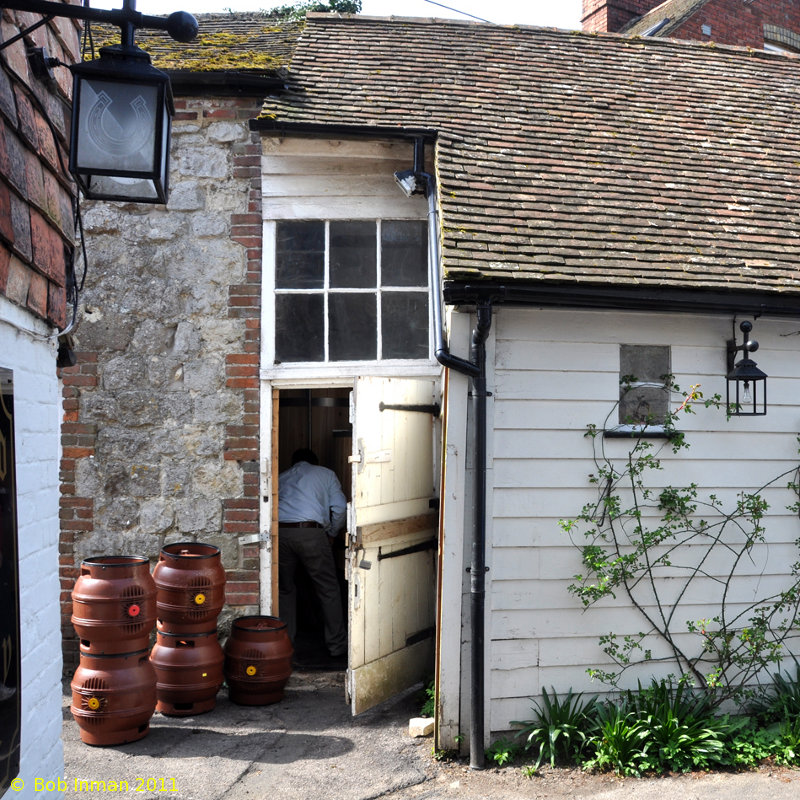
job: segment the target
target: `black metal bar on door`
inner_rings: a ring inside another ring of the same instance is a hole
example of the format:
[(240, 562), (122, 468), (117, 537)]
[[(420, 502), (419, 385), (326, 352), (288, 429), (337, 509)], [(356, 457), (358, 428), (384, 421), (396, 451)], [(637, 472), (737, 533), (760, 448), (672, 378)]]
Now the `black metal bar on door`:
[(379, 546), (378, 559), (379, 561), (387, 559), (394, 558), (428, 550), (433, 549), (437, 546), (437, 539), (431, 539), (424, 542), (384, 554)]
[(437, 418), (440, 416), (441, 408), (439, 404), (422, 405), (414, 404), (386, 404), (382, 402), (378, 405), (381, 412), (389, 410), (427, 413), (432, 415)]

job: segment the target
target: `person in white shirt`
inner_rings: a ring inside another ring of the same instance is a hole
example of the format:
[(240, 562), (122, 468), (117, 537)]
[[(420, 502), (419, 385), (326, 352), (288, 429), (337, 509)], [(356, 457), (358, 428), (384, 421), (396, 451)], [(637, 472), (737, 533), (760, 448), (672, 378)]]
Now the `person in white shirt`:
[(343, 617), (341, 593), (330, 542), (344, 526), (346, 518), (346, 499), (338, 479), (333, 471), (319, 465), (314, 451), (301, 448), (293, 454), (291, 467), (279, 475), (279, 616), (287, 625), (290, 638), (294, 642), (297, 630), (297, 592), (295, 574), (298, 563), (302, 564), (311, 580), (320, 602), (323, 615), (325, 645), (333, 662), (344, 661), (347, 649), (347, 635)]

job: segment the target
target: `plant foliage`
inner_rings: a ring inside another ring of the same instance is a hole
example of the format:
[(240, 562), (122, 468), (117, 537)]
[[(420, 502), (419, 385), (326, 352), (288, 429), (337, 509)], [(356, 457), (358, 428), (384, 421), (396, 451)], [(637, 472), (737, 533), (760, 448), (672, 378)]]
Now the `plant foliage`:
[(281, 19), (296, 20), (304, 18), (307, 12), (335, 12), (351, 14), (359, 14), (362, 6), (361, 0), (298, 0), (298, 2), (272, 8), (268, 13), (271, 16)]
[[(524, 751), (531, 751), (535, 761), (523, 767), (523, 775), (533, 777), (545, 761), (554, 764), (577, 764), (586, 769), (615, 772), (621, 775), (634, 776), (719, 768), (754, 769), (767, 760), (781, 765), (800, 766), (800, 717), (793, 710), (794, 698), (800, 697), (800, 669), (795, 680), (777, 675), (768, 696), (789, 698), (786, 703), (778, 702), (779, 716), (762, 725), (758, 716), (731, 717), (715, 713), (715, 691), (693, 688), (686, 679), (651, 680), (650, 685), (624, 692), (614, 701), (583, 700), (581, 695), (569, 691), (560, 699), (555, 690), (543, 691), (541, 701), (534, 703), (535, 716), (532, 720), (513, 723), (521, 727), (516, 736), (524, 740)], [(505, 765), (520, 754), (511, 741), (499, 740), (486, 753), (498, 765)]]
[[(713, 494), (704, 497), (694, 481), (683, 486), (662, 485), (663, 457), (670, 452), (676, 457), (690, 446), (675, 424), (682, 415), (695, 413), (693, 406), (720, 407), (720, 397), (705, 400), (697, 384), (686, 394), (676, 411), (667, 415), (659, 440), (649, 437), (648, 425), (633, 427), (626, 455), (610, 455), (602, 429), (590, 424), (585, 435), (592, 443), (595, 469), (589, 478), (598, 495), (574, 518), (560, 521), (561, 527), (581, 551), (583, 568), (568, 589), (586, 607), (621, 594), (637, 610), (644, 625), (639, 634), (622, 636), (612, 630), (600, 638), (601, 648), (611, 661), (611, 667), (589, 669), (591, 675), (615, 687), (629, 667), (658, 659), (702, 688), (712, 689), (715, 706), (730, 698), (742, 702), (752, 686), (785, 657), (788, 640), (798, 634), (796, 621), (800, 607), (800, 559), (788, 567), (785, 588), (743, 604), (733, 591), (737, 579), (751, 575), (756, 546), (765, 542), (766, 490), (788, 490), (791, 511), (798, 513), (798, 469), (796, 465), (754, 491), (741, 491), (731, 508)], [(686, 610), (695, 587), (701, 588), (705, 604), (713, 609), (709, 618), (696, 620)], [(681, 392), (670, 378), (671, 392)]]
[(535, 770), (546, 760), (553, 766), (557, 762), (568, 763), (580, 755), (588, 737), (595, 727), (595, 713), (596, 697), (584, 701), (581, 694), (573, 694), (571, 690), (561, 700), (553, 688), (550, 695), (546, 689), (542, 689), (541, 703), (534, 701), (535, 716), (533, 720), (511, 722), (522, 727), (517, 734), (518, 738), (524, 738), (524, 746), (526, 750), (532, 749), (536, 753)]

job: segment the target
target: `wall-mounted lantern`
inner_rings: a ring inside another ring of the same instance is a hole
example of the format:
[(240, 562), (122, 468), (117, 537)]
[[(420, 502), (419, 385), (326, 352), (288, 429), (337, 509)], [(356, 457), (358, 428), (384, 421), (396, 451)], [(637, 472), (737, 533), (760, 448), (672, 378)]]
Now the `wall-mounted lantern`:
[(69, 168), (87, 199), (95, 199), (161, 203), (167, 203), (171, 119), (174, 112), (169, 76), (151, 65), (149, 55), (136, 46), (119, 45), (101, 48), (99, 59), (70, 66), (73, 76), (73, 110)]
[[(754, 325), (746, 320), (741, 322), (739, 327), (743, 334), (742, 345), (736, 345), (735, 330), (733, 340), (728, 342), (727, 353), (728, 365), (726, 400), (728, 414), (734, 416), (753, 416), (766, 414), (766, 380), (767, 376), (748, 355), (759, 348), (758, 342), (748, 337)], [(735, 363), (735, 354), (742, 350), (744, 357)]]
[[(46, 0), (1, 0), (4, 7), (53, 16), (68, 17), (117, 25), (121, 31), (121, 44), (101, 48), (99, 59), (68, 65), (43, 57), (41, 51), (28, 55), (38, 61), (39, 70), (59, 65), (69, 67), (74, 77), (69, 169), (87, 198), (136, 202), (167, 203), (171, 119), (174, 112), (170, 84), (167, 74), (153, 67), (148, 54), (134, 44), (134, 29), (144, 27), (166, 30), (173, 39), (183, 42), (191, 41), (197, 34), (198, 24), (195, 18), (184, 12), (175, 12), (164, 18), (143, 15), (135, 10), (135, 0), (123, 0), (122, 10), (105, 10)], [(9, 44), (40, 25), (39, 22), (5, 44)]]

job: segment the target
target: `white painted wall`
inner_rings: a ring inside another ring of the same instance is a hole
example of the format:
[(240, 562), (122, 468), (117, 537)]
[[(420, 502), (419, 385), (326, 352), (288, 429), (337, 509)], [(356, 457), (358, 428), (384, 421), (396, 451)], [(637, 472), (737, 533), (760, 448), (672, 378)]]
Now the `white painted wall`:
[[(492, 333), (495, 350), (488, 377), (493, 406), (490, 410), (489, 521), (487, 563), (487, 670), (489, 674), (490, 720), (487, 731), (510, 730), (512, 720), (531, 718), (531, 697), (539, 698), (542, 687), (597, 692), (606, 688), (590, 682), (585, 668), (604, 664), (597, 636), (613, 629), (623, 635), (641, 631), (645, 625), (622, 598), (587, 611), (566, 590), (581, 566), (579, 553), (558, 526), (559, 519), (577, 516), (583, 504), (597, 496), (587, 477), (593, 470), (590, 442), (583, 436), (587, 423), (601, 425), (619, 396), (619, 344), (672, 345), (672, 370), (681, 388), (700, 383), (706, 395), (725, 392), (725, 343), (732, 335), (731, 318), (694, 315), (499, 308)], [(664, 455), (663, 485), (697, 482), (703, 490), (730, 498), (743, 489), (751, 490), (797, 463), (796, 433), (800, 427), (800, 358), (799, 321), (761, 319), (755, 323), (754, 336), (762, 345), (754, 358), (769, 376), (769, 408), (767, 417), (727, 419), (723, 411), (700, 409), (680, 422), (692, 447), (679, 456)], [(757, 548), (747, 577), (738, 587), (743, 600), (770, 586), (780, 586), (786, 566), (797, 559), (791, 548), (800, 533), (800, 522), (783, 507), (793, 499), (790, 492), (780, 488), (770, 492), (771, 508), (767, 522), (768, 546)], [(694, 618), (708, 616), (702, 587), (694, 600)], [(448, 428), (447, 448), (463, 446), (461, 434)], [(625, 455), (631, 443), (621, 440), (607, 442), (610, 450)], [(442, 723), (443, 730), (453, 729), (455, 710), (447, 707)], [(469, 689), (467, 669), (462, 671), (462, 693)], [(446, 503), (469, 502), (446, 492)], [(443, 607), (455, 608), (452, 590)]]
[(63, 776), (61, 685), (62, 668), (58, 573), (60, 424), (60, 388), (56, 373), (56, 343), (47, 338), (53, 330), (0, 296), (0, 367), (13, 370), (15, 415), (16, 464), (22, 667), (22, 724), (20, 776), (26, 785), (22, 791), (13, 793), (14, 798), (34, 798), (34, 778), (52, 779)]

